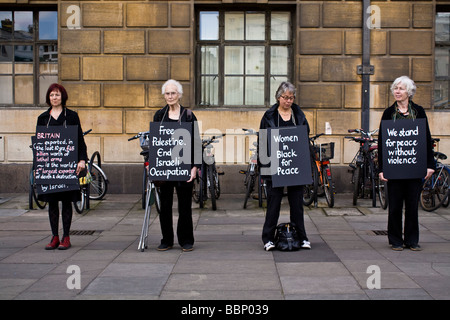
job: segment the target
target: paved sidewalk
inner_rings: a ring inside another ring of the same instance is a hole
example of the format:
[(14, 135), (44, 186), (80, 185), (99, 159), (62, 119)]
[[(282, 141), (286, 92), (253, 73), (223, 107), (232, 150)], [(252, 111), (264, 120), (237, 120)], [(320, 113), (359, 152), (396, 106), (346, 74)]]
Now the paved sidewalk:
[[(45, 251), (44, 246), (50, 241), (50, 228), (46, 210), (28, 210), (28, 194), (0, 194), (0, 299), (93, 299), (230, 300), (364, 299), (450, 299), (450, 208), (443, 208), (431, 213), (420, 211), (420, 235), (423, 252), (413, 252), (406, 249), (400, 253), (389, 248), (386, 235), (376, 235), (386, 230), (388, 211), (370, 207), (369, 200), (359, 201), (358, 207), (351, 206), (351, 194), (337, 194), (335, 208), (329, 209), (321, 199), (318, 208), (305, 208), (305, 225), (313, 249), (294, 252), (263, 251), (261, 233), (265, 210), (257, 207), (257, 201), (252, 201), (247, 209), (242, 209), (243, 195), (222, 195), (218, 202), (218, 210), (200, 209), (194, 204), (195, 251), (183, 253), (178, 245), (166, 252), (155, 251), (160, 239), (159, 219), (153, 214), (149, 234), (149, 248), (141, 253), (137, 249), (143, 216), (139, 194), (108, 194), (103, 201), (91, 201), (91, 210), (81, 215), (74, 211), (72, 231), (79, 234), (71, 236), (72, 248), (66, 251)], [(288, 205), (284, 202), (280, 222), (288, 221)]]

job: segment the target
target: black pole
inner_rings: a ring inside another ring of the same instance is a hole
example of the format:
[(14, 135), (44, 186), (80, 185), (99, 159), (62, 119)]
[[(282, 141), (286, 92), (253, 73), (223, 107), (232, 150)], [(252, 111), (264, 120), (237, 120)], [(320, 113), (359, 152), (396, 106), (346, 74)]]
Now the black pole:
[(370, 75), (374, 73), (374, 68), (370, 64), (370, 46), (371, 42), (370, 35), (370, 20), (371, 13), (369, 8), (371, 4), (369, 0), (363, 0), (362, 39), (362, 65), (358, 67), (358, 74), (362, 74), (362, 85), (361, 108), (361, 127), (365, 132), (369, 131), (370, 119)]

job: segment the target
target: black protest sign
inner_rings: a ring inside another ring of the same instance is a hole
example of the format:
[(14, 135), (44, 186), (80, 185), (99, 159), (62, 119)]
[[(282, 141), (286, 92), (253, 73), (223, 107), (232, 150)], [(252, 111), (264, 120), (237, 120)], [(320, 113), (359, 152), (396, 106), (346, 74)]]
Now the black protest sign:
[(401, 120), (385, 120), (381, 121), (382, 139), (381, 143), (383, 158), (383, 174), (386, 179), (408, 179), (421, 178), (425, 177), (427, 169), (426, 167), (427, 163), (426, 119)]
[(188, 181), (190, 178), (191, 168), (192, 142), (192, 123), (188, 122), (150, 122), (150, 129), (149, 154), (149, 175), (151, 180), (156, 181)]
[(308, 135), (306, 126), (292, 127), (269, 129), (267, 133), (270, 140), (269, 146), (270, 154), (270, 167), (272, 178), (272, 185), (275, 187), (287, 186), (304, 185), (310, 184), (312, 179), (309, 144)]
[(36, 126), (36, 136), (32, 137), (33, 154), (35, 181), (38, 187), (38, 193), (51, 193), (79, 189), (78, 180), (76, 173), (78, 158), (78, 126), (48, 126)]

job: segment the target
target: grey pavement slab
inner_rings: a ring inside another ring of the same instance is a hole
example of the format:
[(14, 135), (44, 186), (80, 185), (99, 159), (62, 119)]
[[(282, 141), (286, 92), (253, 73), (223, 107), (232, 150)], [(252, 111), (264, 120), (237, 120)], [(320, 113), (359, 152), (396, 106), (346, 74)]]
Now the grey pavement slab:
[[(0, 194), (0, 300), (85, 300), (118, 299), (199, 301), (204, 300), (263, 300), (450, 300), (450, 208), (440, 208), (432, 213), (420, 211), (419, 220), (422, 251), (414, 252), (406, 249), (400, 252), (392, 251), (383, 232), (387, 230), (387, 211), (380, 208), (372, 208), (370, 199), (358, 200), (358, 206), (352, 206), (351, 194), (337, 194), (335, 208), (328, 208), (324, 199), (319, 198), (318, 206), (305, 207), (305, 226), (312, 249), (293, 252), (264, 251), (261, 236), (266, 207), (259, 208), (256, 200), (250, 199), (247, 209), (242, 209), (243, 195), (223, 194), (217, 202), (218, 210), (212, 211), (208, 202), (203, 210), (193, 203), (193, 214), (195, 243), (193, 252), (182, 252), (176, 240), (173, 248), (165, 252), (156, 251), (161, 239), (159, 218), (153, 209), (150, 221), (148, 247), (143, 253), (137, 250), (144, 215), (139, 194), (107, 194), (104, 200), (91, 202), (91, 211), (73, 215), (72, 232), (92, 231), (91, 235), (78, 233), (71, 236), (72, 247), (65, 251), (57, 250), (47, 251), (43, 248), (51, 239), (47, 210), (28, 210), (28, 198), (26, 194)], [(379, 267), (380, 287), (372, 289), (372, 266)], [(279, 222), (289, 221), (289, 206), (284, 198)], [(70, 288), (74, 275), (80, 280), (80, 288)], [(174, 206), (174, 228), (178, 220), (176, 200)], [(80, 269), (78, 274), (72, 272), (74, 266)]]

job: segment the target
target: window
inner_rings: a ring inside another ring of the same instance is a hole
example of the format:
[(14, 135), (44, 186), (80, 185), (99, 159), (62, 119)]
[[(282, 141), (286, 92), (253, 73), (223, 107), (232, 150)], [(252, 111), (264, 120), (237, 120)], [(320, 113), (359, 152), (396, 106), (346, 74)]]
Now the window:
[(434, 103), (435, 109), (450, 109), (449, 100), (450, 78), (450, 5), (436, 5), (435, 40), (435, 74), (434, 97)]
[(254, 11), (234, 11), (221, 10), (217, 11), (198, 11), (197, 63), (197, 104), (201, 106), (238, 107), (244, 106), (253, 107), (265, 107), (275, 103), (275, 92), (280, 83), (291, 79), (292, 71), (292, 13), (288, 11), (272, 11), (268, 10)]
[(5, 10), (0, 6), (0, 106), (7, 105), (32, 105), (45, 104), (45, 94), (50, 84), (58, 81), (57, 25), (57, 11), (51, 8), (43, 10), (34, 9), (16, 10)]

